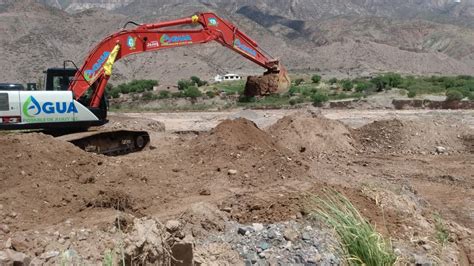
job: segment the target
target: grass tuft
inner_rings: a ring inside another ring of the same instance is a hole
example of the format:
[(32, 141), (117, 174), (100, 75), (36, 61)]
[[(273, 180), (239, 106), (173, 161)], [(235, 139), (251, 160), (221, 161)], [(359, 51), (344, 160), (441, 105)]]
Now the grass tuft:
[(374, 266), (393, 265), (397, 259), (390, 242), (385, 240), (375, 229), (370, 223), (365, 220), (359, 212), (345, 196), (333, 190), (325, 192), (322, 197), (312, 196), (310, 202), (311, 211), (313, 212), (313, 217), (320, 219), (330, 226), (333, 227), (340, 238), (344, 254), (345, 253), (347, 261), (350, 265), (363, 265)]
[(450, 236), (448, 230), (447, 230), (441, 217), (439, 214), (435, 214), (434, 217), (435, 222), (436, 238), (440, 244), (444, 246), (449, 240)]

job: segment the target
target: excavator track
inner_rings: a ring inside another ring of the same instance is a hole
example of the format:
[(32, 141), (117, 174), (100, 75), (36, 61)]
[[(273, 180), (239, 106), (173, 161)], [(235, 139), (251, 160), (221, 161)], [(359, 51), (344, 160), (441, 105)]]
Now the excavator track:
[(59, 137), (59, 138), (69, 142), (82, 149), (89, 152), (111, 156), (123, 155), (140, 151), (149, 145), (150, 139), (149, 134), (145, 131), (137, 131), (119, 130), (117, 131), (93, 132), (88, 132), (72, 134)]

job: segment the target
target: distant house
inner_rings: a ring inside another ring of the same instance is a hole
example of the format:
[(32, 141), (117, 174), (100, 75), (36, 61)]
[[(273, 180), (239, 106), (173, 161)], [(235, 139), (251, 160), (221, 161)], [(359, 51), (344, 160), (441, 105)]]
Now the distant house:
[(227, 74), (223, 76), (219, 75), (218, 75), (214, 78), (215, 82), (221, 82), (230, 81), (241, 80), (242, 78), (240, 75), (236, 74)]

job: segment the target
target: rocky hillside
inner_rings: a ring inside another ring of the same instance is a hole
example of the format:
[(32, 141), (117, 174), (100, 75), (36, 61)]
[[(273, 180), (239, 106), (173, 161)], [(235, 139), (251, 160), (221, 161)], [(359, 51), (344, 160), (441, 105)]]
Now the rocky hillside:
[[(258, 2), (247, 0), (228, 1), (220, 0), (197, 0), (193, 1), (177, 0), (104, 0), (100, 1), (80, 0), (27, 0), (13, 1), (7, 0), (0, 3), (0, 27), (1, 81), (37, 81), (41, 76), (42, 70), (48, 67), (61, 65), (63, 59), (71, 59), (80, 64), (89, 50), (102, 38), (121, 27), (125, 21), (149, 22), (188, 16), (197, 11), (213, 11), (233, 22), (255, 39), (275, 57), (280, 57), (292, 72), (319, 72), (328, 76), (367, 75), (378, 72), (391, 71), (410, 74), (474, 74), (474, 0), (462, 0), (460, 4), (453, 0), (353, 0), (349, 1), (333, 0), (263, 0)], [(173, 49), (157, 53), (143, 54), (122, 60), (118, 64), (113, 81), (137, 78), (154, 78), (173, 85), (177, 79), (195, 74), (208, 79), (216, 74), (230, 71), (245, 74), (259, 73), (263, 70), (215, 43), (202, 46)]]

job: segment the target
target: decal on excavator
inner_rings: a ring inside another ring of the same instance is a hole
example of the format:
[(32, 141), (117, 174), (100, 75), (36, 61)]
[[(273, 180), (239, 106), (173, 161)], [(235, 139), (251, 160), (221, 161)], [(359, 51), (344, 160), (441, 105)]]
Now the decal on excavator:
[(135, 38), (131, 36), (128, 36), (127, 41), (127, 46), (128, 46), (130, 50), (135, 50), (136, 48), (136, 36)]
[(92, 67), (92, 69), (89, 69), (85, 70), (84, 75), (84, 79), (85, 77), (86, 81), (89, 81), (94, 79), (97, 73), (105, 62), (110, 54), (110, 52), (106, 51), (103, 52), (103, 53), (97, 61)]
[(253, 57), (255, 57), (257, 56), (257, 52), (253, 49), (249, 47), (243, 43), (238, 39), (237, 38), (234, 42), (234, 47)]
[(162, 45), (168, 46), (171, 45), (175, 45), (192, 44), (192, 37), (189, 35), (188, 34), (184, 35), (175, 35), (169, 36), (166, 34), (164, 34), (160, 39), (161, 46)]
[(218, 24), (217, 19), (215, 18), (209, 18), (208, 20), (210, 25), (213, 26), (217, 26)]
[[(42, 114), (71, 114), (78, 113), (77, 109), (73, 102), (45, 102), (41, 105), (33, 96), (29, 96), (23, 104), (23, 113), (27, 118), (31, 119), (38, 115)], [(46, 118), (40, 118), (43, 120)]]
[(157, 41), (150, 41), (152, 42), (148, 42), (146, 45), (147, 48), (154, 48), (159, 47), (159, 42)]

